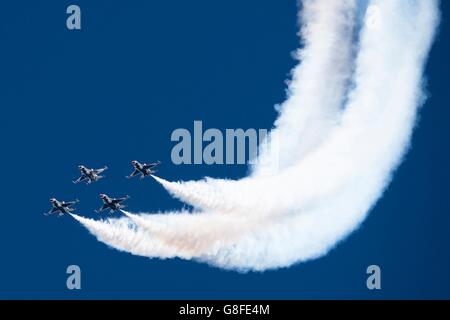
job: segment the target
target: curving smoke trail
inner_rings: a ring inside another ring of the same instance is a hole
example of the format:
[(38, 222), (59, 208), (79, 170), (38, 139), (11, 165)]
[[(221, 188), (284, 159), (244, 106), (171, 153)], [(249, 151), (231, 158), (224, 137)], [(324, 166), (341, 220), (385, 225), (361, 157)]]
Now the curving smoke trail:
[(74, 214), (70, 214), (73, 218), (87, 228), (92, 234), (96, 236), (99, 241), (103, 242), (116, 249), (122, 251), (130, 252), (136, 255), (154, 258), (173, 258), (178, 256), (175, 250), (161, 242), (155, 241), (149, 242), (149, 235), (148, 233), (137, 228), (131, 224), (129, 220), (124, 218), (120, 219), (111, 219), (104, 221), (98, 221), (82, 217)]
[(299, 159), (309, 152), (319, 147), (339, 119), (344, 103), (353, 70), (352, 58), (354, 54), (354, 48), (353, 43), (355, 30), (356, 0), (344, 0), (340, 1), (326, 0), (321, 1), (305, 0), (302, 4), (302, 11), (298, 14), (301, 22), (300, 36), (305, 46), (297, 51), (296, 56), (300, 61), (299, 65), (292, 70), (292, 79), (289, 84), (288, 93), (288, 98), (279, 108), (279, 116), (275, 123), (275, 127), (270, 133), (267, 140), (262, 144), (257, 164), (253, 168), (253, 176), (276, 174), (280, 170), (296, 164)]
[[(324, 0), (320, 1), (304, 0), (302, 4), (302, 11), (299, 15), (302, 24), (300, 34), (304, 44), (303, 48), (298, 50), (297, 56), (301, 62), (292, 72), (292, 80), (288, 89), (289, 99), (279, 107), (280, 115), (276, 122), (276, 127), (262, 144), (257, 165), (252, 168), (252, 176), (258, 177), (268, 175), (272, 175), (294, 164), (308, 152), (319, 146), (335, 125), (339, 121), (354, 66), (352, 59), (354, 52), (353, 42), (355, 30), (356, 0)], [(215, 209), (219, 206), (221, 210), (230, 211), (234, 210), (233, 202), (223, 201), (221, 187), (225, 181), (208, 178), (201, 182), (194, 181), (181, 184), (170, 182), (160, 178), (153, 177), (175, 197), (199, 209)], [(248, 186), (251, 190), (255, 191), (254, 186)], [(237, 194), (233, 193), (232, 198), (236, 199)], [(247, 180), (243, 179), (240, 184)]]
[(97, 239), (117, 249), (146, 257), (194, 259), (224, 268), (240, 270), (263, 270), (287, 266), (322, 256), (359, 226), (375, 203), (382, 195), (409, 146), (418, 110), (424, 100), (421, 88), (423, 69), (439, 19), (437, 0), (373, 0), (368, 3), (375, 16), (367, 16), (360, 31), (358, 44), (354, 45), (354, 30), (357, 23), (355, 1), (305, 0), (303, 5), (301, 34), (306, 44), (299, 54), (301, 64), (294, 71), (288, 100), (282, 107), (274, 130), (280, 142), (278, 155), (272, 151), (262, 152), (261, 158), (278, 159), (281, 165), (274, 169), (270, 161), (261, 161), (255, 167), (252, 175), (239, 181), (208, 179), (197, 181), (174, 183), (155, 177), (172, 195), (192, 205), (197, 209), (194, 213), (184, 212), (151, 215), (126, 213), (128, 218), (95, 221), (75, 216)]

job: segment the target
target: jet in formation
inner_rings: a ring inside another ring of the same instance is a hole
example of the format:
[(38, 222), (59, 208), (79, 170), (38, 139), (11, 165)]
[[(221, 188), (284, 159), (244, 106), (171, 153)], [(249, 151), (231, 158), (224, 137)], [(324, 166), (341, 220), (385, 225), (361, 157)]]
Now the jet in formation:
[[(77, 180), (72, 182), (76, 184), (84, 182), (88, 185), (105, 177), (100, 175), (107, 170), (108, 166), (98, 169), (92, 169), (80, 164), (79, 168), (81, 175)], [(59, 217), (75, 211), (72, 207), (80, 201), (78, 200), (68, 202), (62, 201), (52, 198), (50, 201), (52, 205), (52, 209), (48, 212), (44, 214), (46, 216), (55, 214)], [(135, 170), (126, 178), (132, 178), (138, 176), (142, 179), (155, 173), (154, 168), (161, 164), (160, 160), (155, 163), (141, 163), (133, 159), (132, 164)], [(109, 209), (111, 213), (124, 209), (126, 206), (122, 204), (125, 201), (131, 197), (127, 196), (120, 198), (112, 198), (105, 194), (100, 194), (100, 197), (103, 202), (103, 206), (95, 212), (101, 212)]]
[(153, 169), (162, 163), (159, 160), (155, 163), (145, 164), (147, 163), (140, 163), (139, 161), (133, 160), (132, 163), (134, 170), (127, 178), (131, 179), (132, 178), (136, 176), (140, 175), (141, 180), (142, 179), (155, 173), (157, 172), (153, 170)]
[(81, 182), (85, 181), (87, 185), (88, 185), (101, 179), (105, 177), (103, 176), (99, 175), (108, 169), (107, 165), (105, 167), (98, 169), (91, 169), (86, 167), (82, 165), (81, 165), (77, 168), (79, 168), (81, 175), (77, 180), (73, 181), (73, 183), (77, 184)]
[(43, 214), (46, 216), (52, 215), (53, 214), (57, 214), (59, 218), (65, 214), (71, 213), (76, 210), (75, 209), (71, 207), (73, 206), (78, 203), (79, 203), (79, 200), (71, 201), (70, 202), (60, 201), (54, 198), (50, 199), (50, 201), (52, 205), (52, 209), (48, 212)]
[(120, 198), (112, 198), (105, 194), (100, 194), (100, 197), (103, 202), (103, 206), (95, 212), (99, 213), (105, 210), (109, 209), (111, 214), (112, 213), (124, 209), (126, 206), (121, 203), (130, 198), (128, 195), (124, 197)]

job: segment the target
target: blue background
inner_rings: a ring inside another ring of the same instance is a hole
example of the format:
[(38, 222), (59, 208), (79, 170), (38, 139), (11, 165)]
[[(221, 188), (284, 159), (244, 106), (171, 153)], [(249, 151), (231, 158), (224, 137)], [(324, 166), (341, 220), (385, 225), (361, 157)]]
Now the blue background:
[[(68, 216), (58, 219), (41, 216), (49, 207), (48, 198), (82, 199), (77, 213), (95, 218), (93, 210), (101, 205), (98, 194), (104, 192), (117, 196), (130, 194), (130, 210), (166, 210), (182, 207), (151, 179), (143, 181), (123, 179), (131, 171), (130, 160), (163, 161), (159, 174), (168, 179), (196, 179), (205, 176), (238, 178), (247, 174), (246, 166), (174, 166), (170, 160), (170, 133), (177, 128), (192, 128), (194, 120), (202, 120), (206, 128), (270, 128), (276, 116), (273, 106), (283, 101), (289, 72), (296, 63), (290, 53), (298, 47), (295, 1), (232, 0), (224, 1), (197, 0), (193, 1), (75, 1), (82, 8), (82, 31), (68, 31), (65, 26), (67, 1), (2, 1), (0, 5), (0, 35), (1, 181), (2, 219), (0, 223), (0, 298), (382, 298), (450, 298), (450, 205), (449, 188), (450, 138), (448, 24), (445, 17), (427, 69), (430, 98), (421, 113), (412, 148), (387, 192), (360, 229), (324, 258), (277, 271), (243, 274), (221, 270), (197, 263), (178, 260), (160, 261), (134, 256), (109, 249)], [(96, 168), (108, 164), (107, 178), (92, 186), (73, 185), (79, 163)], [(366, 267), (376, 263), (382, 267), (382, 290), (375, 292), (366, 289)], [(82, 269), (82, 291), (66, 290), (66, 266), (77, 263)], [(450, 9), (449, 1), (443, 1), (444, 17)]]

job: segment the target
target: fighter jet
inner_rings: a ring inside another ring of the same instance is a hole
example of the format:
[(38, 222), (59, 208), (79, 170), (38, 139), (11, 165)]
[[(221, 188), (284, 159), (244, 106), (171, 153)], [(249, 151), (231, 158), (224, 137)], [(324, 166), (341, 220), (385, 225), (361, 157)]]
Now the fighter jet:
[(142, 164), (139, 162), (133, 159), (132, 164), (135, 170), (126, 178), (130, 179), (138, 175), (141, 175), (140, 179), (144, 179), (145, 177), (155, 173), (156, 171), (152, 170), (156, 167), (162, 163), (159, 161), (155, 163), (147, 164)]
[(78, 166), (78, 167), (81, 173), (81, 176), (76, 180), (72, 182), (76, 184), (77, 184), (83, 181), (86, 181), (87, 186), (88, 185), (101, 179), (105, 177), (100, 175), (102, 173), (108, 169), (108, 167), (106, 166), (100, 169), (90, 169), (82, 165)]
[(74, 201), (69, 202), (61, 201), (56, 200), (58, 199), (53, 198), (49, 200), (53, 207), (49, 212), (43, 214), (46, 216), (50, 216), (49, 215), (58, 213), (58, 217), (60, 217), (64, 215), (65, 214), (75, 211), (75, 209), (70, 207), (80, 202), (79, 201), (78, 199)]
[(96, 210), (97, 214), (105, 210), (110, 209), (110, 213), (112, 213), (119, 210), (123, 209), (127, 206), (120, 204), (124, 201), (130, 198), (128, 195), (124, 197), (120, 198), (112, 198), (104, 194), (100, 194), (100, 198), (101, 198), (104, 204), (103, 205), (100, 209)]

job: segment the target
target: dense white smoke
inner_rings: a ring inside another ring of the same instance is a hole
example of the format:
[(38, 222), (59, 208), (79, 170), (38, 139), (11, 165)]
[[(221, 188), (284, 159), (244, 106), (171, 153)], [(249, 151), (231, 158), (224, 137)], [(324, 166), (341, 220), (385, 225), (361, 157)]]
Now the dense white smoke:
[(298, 55), (301, 62), (295, 70), (289, 88), (289, 99), (280, 107), (280, 115), (271, 135), (278, 137), (278, 148), (263, 149), (258, 163), (249, 177), (236, 181), (212, 179), (175, 183), (154, 177), (171, 194), (194, 207), (195, 212), (175, 212), (163, 214), (132, 214), (124, 211), (126, 218), (99, 221), (73, 216), (101, 241), (114, 248), (144, 257), (193, 259), (224, 268), (245, 271), (279, 268), (322, 256), (359, 226), (387, 186), (409, 145), (418, 109), (424, 101), (421, 88), (422, 73), (438, 22), (438, 0), (369, 0), (370, 15), (366, 15), (356, 38), (358, 1), (304, 0), (300, 16), (302, 37), (304, 44)]

